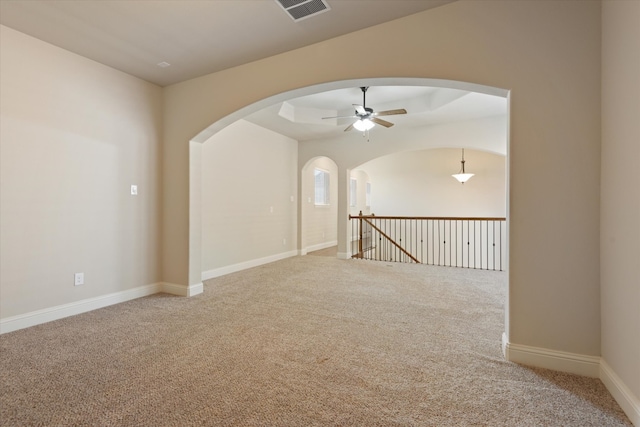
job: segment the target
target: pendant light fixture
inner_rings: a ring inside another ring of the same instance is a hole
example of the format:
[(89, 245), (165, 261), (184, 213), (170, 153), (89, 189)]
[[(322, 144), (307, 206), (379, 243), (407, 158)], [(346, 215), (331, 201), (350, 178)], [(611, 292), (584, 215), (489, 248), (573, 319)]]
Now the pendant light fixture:
[(456, 174), (451, 175), (462, 184), (463, 184), (467, 181), (472, 177), (475, 175), (471, 173), (465, 173), (465, 171), (464, 148), (462, 151), (461, 170)]

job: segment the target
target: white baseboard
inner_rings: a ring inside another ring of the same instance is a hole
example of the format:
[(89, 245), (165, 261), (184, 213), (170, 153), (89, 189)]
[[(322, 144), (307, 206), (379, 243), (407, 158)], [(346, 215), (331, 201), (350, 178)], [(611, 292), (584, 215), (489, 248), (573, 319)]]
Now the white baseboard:
[(640, 400), (624, 383), (613, 370), (604, 359), (601, 359), (600, 366), (600, 379), (634, 425), (640, 427)]
[(508, 360), (506, 352), (508, 341), (507, 337), (506, 332), (503, 332), (502, 337), (502, 347), (501, 345), (503, 356), (504, 356), (506, 360)]
[(338, 252), (337, 257), (339, 259), (346, 260), (351, 258), (351, 254), (346, 252)]
[(581, 375), (600, 379), (634, 425), (640, 427), (640, 399), (633, 393), (613, 370), (604, 359), (598, 356), (590, 356), (509, 343), (504, 333), (502, 339), (502, 349), (506, 360), (524, 365), (539, 367), (553, 370)]
[(162, 290), (164, 284), (156, 283), (123, 291), (52, 307), (2, 319), (0, 319), (0, 334), (6, 333), (56, 320), (90, 311), (157, 293)]
[(294, 250), (262, 258), (247, 261), (223, 267), (202, 272), (201, 280), (203, 281), (217, 277), (251, 268), (277, 261), (288, 258), (293, 257), (298, 255), (298, 251)]
[(174, 295), (188, 297), (194, 296), (203, 293), (203, 283), (201, 282), (197, 284), (191, 285), (182, 285), (170, 283), (161, 283), (160, 290), (162, 292)]
[(506, 360), (525, 365), (538, 367), (596, 378), (599, 378), (600, 372), (600, 356), (591, 356), (517, 344), (509, 343), (503, 334), (503, 350)]

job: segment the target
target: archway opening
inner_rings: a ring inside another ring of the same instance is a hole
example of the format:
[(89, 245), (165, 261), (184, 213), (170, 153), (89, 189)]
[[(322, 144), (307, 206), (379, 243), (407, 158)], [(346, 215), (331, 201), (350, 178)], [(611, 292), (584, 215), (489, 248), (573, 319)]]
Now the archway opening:
[[(255, 113), (286, 101), (306, 96), (335, 90), (365, 86), (429, 87), (444, 90), (436, 93), (428, 102), (429, 106), (451, 107), (451, 103), (460, 98), (460, 94), (447, 94), (446, 90), (462, 92), (470, 94), (468, 99), (474, 96), (485, 96), (495, 99), (500, 99), (504, 106), (504, 113), (480, 120), (463, 114), (457, 123), (442, 121), (435, 123), (427, 123), (418, 130), (399, 126), (393, 141), (388, 135), (368, 139), (363, 149), (363, 139), (356, 135), (357, 142), (351, 143), (348, 138), (354, 139), (352, 135), (343, 134), (338, 137), (313, 140), (297, 141), (297, 189), (289, 189), (287, 199), (291, 202), (295, 201), (297, 216), (289, 222), (297, 224), (294, 238), (273, 239), (287, 247), (278, 252), (252, 259), (226, 260), (234, 263), (232, 267), (220, 265), (213, 268), (220, 273), (248, 267), (276, 259), (287, 254), (304, 253), (311, 247), (331, 242), (332, 237), (325, 232), (321, 242), (306, 241), (305, 216), (303, 212), (309, 201), (309, 195), (305, 196), (302, 177), (311, 161), (319, 157), (328, 157), (334, 160), (337, 170), (338, 199), (336, 205), (338, 251), (345, 257), (349, 254), (349, 236), (347, 218), (352, 208), (349, 193), (351, 170), (371, 160), (393, 153), (437, 147), (476, 149), (500, 153), (506, 156), (508, 152), (508, 91), (501, 89), (454, 81), (410, 78), (380, 78), (374, 79), (350, 80), (319, 84), (282, 93), (247, 106), (212, 124), (197, 135), (191, 143), (203, 143), (240, 120), (251, 123), (246, 118)], [(202, 263), (202, 272), (211, 272), (201, 256), (205, 242), (198, 252), (197, 245), (190, 245), (195, 250), (190, 255), (190, 263)], [(198, 209), (202, 201), (200, 191), (192, 191), (190, 196), (191, 216), (198, 217), (193, 208)], [(505, 163), (505, 216), (508, 216), (508, 159)], [(491, 138), (490, 134), (496, 130), (502, 135), (498, 138)], [(264, 203), (270, 215), (273, 207), (269, 202)], [(284, 242), (297, 242), (293, 249)], [(212, 275), (202, 274), (203, 280)], [(459, 125), (461, 121), (465, 122), (464, 126)]]
[(331, 158), (320, 156), (308, 161), (300, 170), (300, 222), (299, 233), (300, 251), (302, 255), (336, 246), (338, 237), (338, 166)]

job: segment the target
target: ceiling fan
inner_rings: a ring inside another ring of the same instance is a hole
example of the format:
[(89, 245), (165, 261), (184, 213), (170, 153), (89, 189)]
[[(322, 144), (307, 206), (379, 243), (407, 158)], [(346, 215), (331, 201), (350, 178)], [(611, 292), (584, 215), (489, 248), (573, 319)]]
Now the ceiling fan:
[(369, 87), (360, 87), (363, 94), (363, 105), (353, 104), (355, 108), (355, 115), (330, 117), (322, 117), (325, 119), (354, 118), (358, 120), (347, 127), (344, 131), (349, 131), (354, 128), (360, 131), (364, 132), (369, 130), (377, 124), (389, 128), (395, 124), (379, 118), (377, 116), (382, 116), (403, 114), (407, 114), (406, 109), (398, 109), (375, 112), (372, 108), (366, 107), (366, 93)]

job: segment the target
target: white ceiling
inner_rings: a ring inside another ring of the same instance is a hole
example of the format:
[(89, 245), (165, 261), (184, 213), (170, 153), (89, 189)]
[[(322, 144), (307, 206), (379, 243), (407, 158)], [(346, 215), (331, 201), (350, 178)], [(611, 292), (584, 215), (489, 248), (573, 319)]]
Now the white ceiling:
[[(164, 86), (268, 57), (449, 3), (455, 0), (327, 0), (330, 10), (297, 22), (292, 19), (275, 0), (0, 0), (0, 23), (27, 34), (148, 81)], [(168, 62), (170, 67), (161, 68), (156, 64)]]
[[(507, 114), (507, 100), (502, 97), (454, 89), (418, 86), (373, 86), (366, 91), (366, 106), (377, 111), (405, 108), (407, 115), (393, 115), (380, 117), (394, 124), (391, 128), (376, 127), (370, 132), (392, 132), (397, 128), (412, 128), (418, 131), (425, 126)], [(332, 138), (343, 134), (348, 125), (352, 124), (356, 119), (323, 119), (323, 117), (346, 116), (355, 114), (353, 104), (364, 104), (361, 89), (356, 87), (329, 91), (281, 102), (244, 117), (248, 121), (300, 141)], [(359, 133), (352, 129), (351, 133)], [(286, 112), (280, 114), (281, 109)]]
[[(70, 51), (153, 83), (163, 86), (236, 66), (450, 3), (456, 0), (326, 0), (331, 10), (295, 23), (274, 0), (0, 0), (0, 23), (4, 25)], [(396, 125), (388, 130), (377, 126), (372, 131), (392, 131), (396, 126), (406, 128), (502, 114), (506, 114), (506, 100), (500, 97), (451, 89), (408, 86), (374, 86), (367, 91), (366, 105), (377, 111), (399, 108), (406, 108), (409, 114), (383, 117)], [(351, 120), (323, 120), (322, 116), (353, 115), (353, 104), (362, 104), (362, 93), (358, 87), (341, 89), (290, 100), (251, 114), (247, 120), (300, 141), (327, 138), (341, 134)], [(277, 114), (284, 107), (295, 120), (288, 120)], [(170, 66), (161, 69), (157, 64), (166, 61)]]

